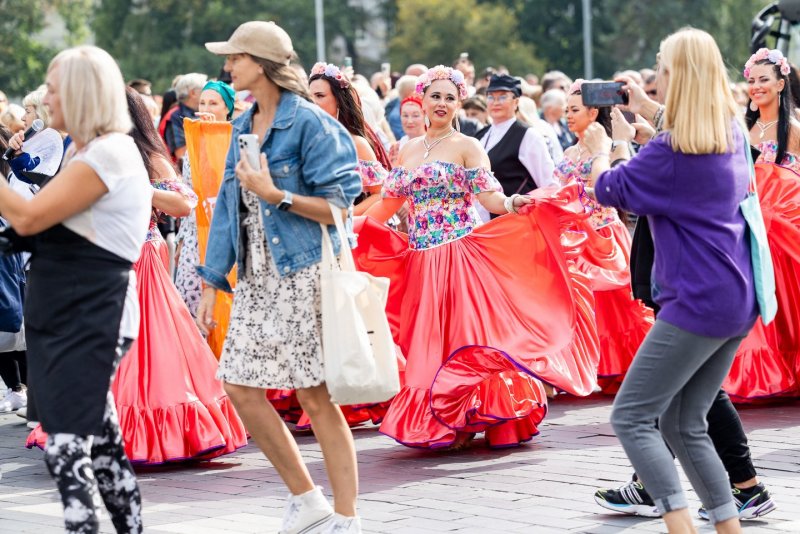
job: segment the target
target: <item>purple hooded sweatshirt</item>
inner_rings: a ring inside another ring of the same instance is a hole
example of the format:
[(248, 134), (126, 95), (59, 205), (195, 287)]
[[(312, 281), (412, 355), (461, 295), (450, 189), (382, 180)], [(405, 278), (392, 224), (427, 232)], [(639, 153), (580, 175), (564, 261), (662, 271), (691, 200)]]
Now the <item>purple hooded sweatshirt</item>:
[(661, 307), (659, 318), (677, 327), (701, 336), (724, 338), (746, 335), (753, 325), (758, 313), (751, 263), (748, 228), (739, 207), (748, 192), (749, 174), (742, 133), (734, 127), (734, 152), (724, 154), (689, 155), (673, 151), (668, 133), (662, 134), (653, 139), (632, 159), (601, 174), (595, 184), (596, 197), (599, 203), (648, 217), (656, 251), (652, 281), (652, 297)]

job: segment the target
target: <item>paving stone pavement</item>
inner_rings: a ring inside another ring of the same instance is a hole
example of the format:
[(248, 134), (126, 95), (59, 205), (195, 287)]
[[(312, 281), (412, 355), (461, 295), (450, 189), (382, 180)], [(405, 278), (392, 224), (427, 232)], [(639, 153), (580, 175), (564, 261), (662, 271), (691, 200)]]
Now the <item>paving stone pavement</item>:
[[(607, 513), (593, 502), (592, 495), (597, 486), (615, 486), (628, 480), (632, 470), (608, 422), (611, 398), (599, 396), (581, 399), (559, 396), (552, 404), (540, 436), (521, 448), (489, 451), (479, 439), (472, 449), (457, 453), (437, 453), (406, 448), (370, 428), (355, 429), (361, 478), (360, 510), (365, 533), (520, 533), (543, 534), (568, 532), (597, 534), (665, 532), (662, 522)], [(287, 491), (263, 455), (252, 444), (237, 453), (211, 462), (137, 469), (144, 498), (144, 519), (147, 532), (201, 534), (258, 533), (277, 532)], [(759, 475), (773, 494), (779, 509), (762, 520), (745, 522), (745, 533), (800, 533), (800, 402), (741, 409)], [(62, 532), (61, 509), (57, 494), (41, 459), (41, 451), (23, 449), (26, 430), (19, 417), (0, 414), (0, 533), (29, 533), (44, 534)], [(298, 434), (298, 440), (313, 477), (330, 495), (319, 448), (310, 434)], [(709, 525), (697, 519), (700, 532), (714, 531)], [(692, 510), (700, 506), (695, 494), (689, 493)], [(107, 518), (103, 520), (102, 532), (114, 532)]]

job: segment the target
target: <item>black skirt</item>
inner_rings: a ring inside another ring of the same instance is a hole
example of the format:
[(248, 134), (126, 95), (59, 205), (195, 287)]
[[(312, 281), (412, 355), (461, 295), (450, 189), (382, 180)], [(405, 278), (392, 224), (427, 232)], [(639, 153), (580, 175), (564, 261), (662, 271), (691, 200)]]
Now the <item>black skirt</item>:
[(24, 309), (28, 363), (28, 377), (38, 418), (47, 433), (70, 433), (80, 435), (100, 435), (106, 399), (114, 369), (119, 332), (132, 263), (91, 243), (77, 234), (59, 225), (38, 236), (28, 275), (28, 289)]

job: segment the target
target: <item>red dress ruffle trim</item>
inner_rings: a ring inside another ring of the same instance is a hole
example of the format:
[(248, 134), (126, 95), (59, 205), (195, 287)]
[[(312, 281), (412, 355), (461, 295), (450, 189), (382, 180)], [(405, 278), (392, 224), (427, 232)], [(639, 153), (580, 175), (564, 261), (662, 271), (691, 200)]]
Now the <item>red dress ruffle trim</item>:
[[(194, 459), (204, 460), (233, 452), (247, 444), (247, 433), (220, 381), (216, 379), (217, 361), (208, 345), (200, 334), (189, 312), (168, 275), (166, 245), (161, 239), (149, 241), (144, 245), (141, 256), (134, 266), (141, 317), (139, 335), (130, 350), (122, 359), (111, 389), (114, 397), (126, 453), (132, 464), (157, 464)], [(44, 447), (47, 435), (38, 427), (28, 436), (27, 447)]]

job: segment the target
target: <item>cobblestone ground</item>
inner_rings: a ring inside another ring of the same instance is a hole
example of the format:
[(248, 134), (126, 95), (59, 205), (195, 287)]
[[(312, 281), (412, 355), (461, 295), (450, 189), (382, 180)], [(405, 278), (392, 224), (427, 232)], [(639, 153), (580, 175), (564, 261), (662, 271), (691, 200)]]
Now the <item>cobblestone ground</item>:
[[(365, 533), (431, 533), (436, 532), (489, 533), (524, 532), (538, 534), (569, 532), (601, 534), (663, 531), (662, 522), (607, 513), (593, 502), (592, 495), (597, 486), (615, 486), (628, 480), (631, 469), (608, 423), (611, 400), (605, 396), (582, 399), (559, 397), (553, 403), (540, 436), (522, 448), (494, 451), (486, 449), (480, 439), (471, 450), (458, 453), (435, 453), (404, 448), (371, 428), (355, 429), (361, 475), (361, 512)], [(262, 454), (252, 444), (235, 454), (211, 462), (138, 470), (144, 501), (146, 532), (201, 534), (275, 532), (279, 527), (286, 490)], [(745, 533), (800, 533), (800, 402), (740, 410), (748, 433), (759, 475), (773, 493), (779, 509), (762, 520), (745, 522)], [(61, 506), (38, 450), (27, 450), (22, 447), (27, 430), (16, 415), (0, 415), (0, 533), (55, 533), (61, 531)], [(328, 489), (321, 453), (311, 434), (297, 436), (305, 458), (316, 481)], [(709, 525), (696, 519), (701, 532), (713, 532)], [(114, 532), (109, 521), (104, 518), (102, 532)], [(693, 510), (700, 506), (693, 492), (689, 495)]]

